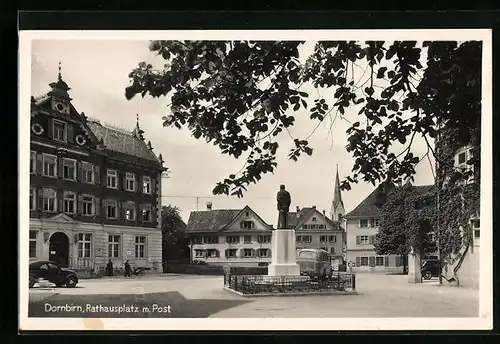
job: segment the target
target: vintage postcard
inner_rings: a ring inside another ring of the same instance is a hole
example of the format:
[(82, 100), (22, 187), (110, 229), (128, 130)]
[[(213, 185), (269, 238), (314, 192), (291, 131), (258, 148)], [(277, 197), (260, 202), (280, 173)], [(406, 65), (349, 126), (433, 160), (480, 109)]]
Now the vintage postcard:
[(20, 31), (19, 166), (20, 330), (459, 330), (492, 329), (492, 47), (490, 30), (454, 30), (84, 31)]

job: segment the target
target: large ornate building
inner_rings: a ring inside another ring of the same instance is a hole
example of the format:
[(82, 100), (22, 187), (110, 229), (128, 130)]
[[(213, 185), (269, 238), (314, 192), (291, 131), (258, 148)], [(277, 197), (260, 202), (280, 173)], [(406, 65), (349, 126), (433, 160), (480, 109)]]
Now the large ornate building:
[(76, 110), (68, 93), (70, 89), (59, 73), (58, 80), (50, 84), (51, 90), (43, 96), (31, 99), (30, 203), (29, 254), (30, 260), (53, 260), (66, 267), (79, 268), (99, 268), (111, 259), (115, 266), (122, 266), (127, 259), (134, 265), (155, 268), (161, 265), (162, 244), (160, 207), (161, 203), (161, 175), (164, 170), (162, 157), (154, 155), (150, 142), (146, 143), (138, 123), (136, 129), (129, 132), (108, 126), (87, 118), (84, 113)]

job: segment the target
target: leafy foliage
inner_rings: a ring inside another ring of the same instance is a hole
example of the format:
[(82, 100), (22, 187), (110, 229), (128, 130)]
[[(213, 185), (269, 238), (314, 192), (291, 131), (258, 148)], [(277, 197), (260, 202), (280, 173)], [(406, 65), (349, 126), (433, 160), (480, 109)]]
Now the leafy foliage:
[(175, 206), (170, 205), (162, 207), (161, 215), (162, 219), (162, 255), (163, 261), (168, 260), (180, 260), (184, 258), (189, 258), (189, 250), (188, 246), (189, 242), (185, 235), (186, 224), (183, 221), (180, 215), (180, 209)]
[[(231, 174), (215, 186), (213, 194), (231, 194), (241, 197), (248, 186), (259, 181), (265, 173), (272, 173), (277, 166), (276, 155), (280, 146), (274, 139), (279, 135), (289, 135), (293, 145), (287, 157), (297, 161), (303, 153), (310, 155), (314, 152), (306, 138), (293, 138), (288, 130), (296, 121), (294, 114), (308, 112), (311, 120), (319, 123), (329, 116), (334, 121), (337, 116), (350, 123), (347, 149), (355, 158), (351, 174), (340, 185), (345, 190), (361, 180), (375, 184), (384, 181), (398, 183), (402, 177), (411, 177), (415, 172), (415, 165), (422, 159), (411, 154), (411, 146), (417, 133), (428, 141), (436, 137), (438, 123), (457, 132), (457, 138), (462, 145), (477, 140), (478, 130), (480, 122), (481, 74), (481, 42), (425, 42), (420, 46), (414, 41), (385, 42), (381, 41), (326, 41), (318, 42), (311, 56), (302, 64), (299, 58), (299, 47), (305, 42), (233, 41), (152, 41), (149, 48), (167, 62), (161, 71), (143, 62), (129, 74), (132, 84), (125, 89), (128, 100), (138, 94), (157, 97), (170, 95), (171, 102), (168, 115), (163, 117), (163, 126), (188, 127), (195, 139), (201, 138), (218, 146), (222, 153), (238, 158), (245, 153), (245, 164), (239, 172)], [(317, 88), (329, 89), (327, 100), (300, 90), (302, 85), (311, 83)], [(408, 145), (401, 153), (394, 152), (393, 146), (395, 142)], [(363, 76), (354, 75), (354, 66), (364, 66)], [(426, 56), (427, 67), (422, 66)]]

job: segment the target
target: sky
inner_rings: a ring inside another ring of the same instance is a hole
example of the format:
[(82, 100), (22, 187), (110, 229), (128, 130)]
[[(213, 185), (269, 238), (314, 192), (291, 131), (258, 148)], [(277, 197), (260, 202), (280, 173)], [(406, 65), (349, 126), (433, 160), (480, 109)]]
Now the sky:
[[(32, 96), (41, 95), (49, 90), (48, 84), (57, 79), (59, 61), (62, 66), (62, 78), (69, 86), (74, 108), (90, 117), (131, 131), (135, 127), (137, 114), (146, 139), (150, 140), (157, 155), (161, 153), (170, 172), (169, 178), (162, 181), (162, 205), (174, 205), (180, 208), (183, 220), (187, 222), (191, 211), (204, 210), (208, 201), (212, 202), (214, 209), (237, 209), (248, 205), (270, 224), (277, 223), (276, 196), (280, 184), (285, 184), (292, 197), (291, 211), (298, 207), (316, 206), (318, 210), (326, 210), (329, 215), (333, 194), (336, 166), (341, 180), (350, 173), (354, 160), (345, 149), (347, 142), (346, 130), (351, 124), (337, 117), (332, 126), (333, 113), (321, 123), (309, 140), (311, 146), (314, 150), (312, 156), (302, 155), (297, 162), (288, 160), (287, 155), (294, 143), (286, 133), (277, 140), (280, 144), (277, 160), (278, 166), (274, 174), (265, 175), (258, 184), (252, 184), (242, 198), (212, 195), (212, 191), (217, 182), (240, 170), (245, 158), (236, 159), (222, 154), (217, 147), (192, 137), (188, 129), (179, 129), (162, 126), (162, 117), (169, 113), (170, 96), (159, 98), (137, 96), (130, 101), (125, 98), (125, 88), (130, 85), (128, 74), (142, 61), (161, 67), (166, 62), (148, 49), (149, 41), (103, 40), (34, 40), (32, 44), (32, 69), (31, 86)], [(371, 184), (362, 182), (353, 185), (351, 190), (342, 192), (343, 201), (347, 212), (355, 208), (375, 187)], [(318, 122), (310, 121), (308, 111), (301, 110), (293, 114), (297, 121), (290, 131), (293, 137), (304, 138), (312, 133)], [(415, 185), (433, 184), (431, 164), (425, 159), (416, 167)], [(311, 101), (314, 95), (331, 98), (330, 90), (318, 91), (306, 83), (300, 90), (310, 93)], [(411, 151), (421, 157), (427, 150), (425, 142), (416, 138)], [(352, 70), (354, 83), (363, 83), (363, 68), (357, 66)], [(313, 50), (315, 42), (307, 42), (301, 49), (301, 58), (310, 54)], [(346, 110), (346, 119), (357, 117), (357, 110)], [(401, 151), (402, 147), (396, 147), (396, 152)]]

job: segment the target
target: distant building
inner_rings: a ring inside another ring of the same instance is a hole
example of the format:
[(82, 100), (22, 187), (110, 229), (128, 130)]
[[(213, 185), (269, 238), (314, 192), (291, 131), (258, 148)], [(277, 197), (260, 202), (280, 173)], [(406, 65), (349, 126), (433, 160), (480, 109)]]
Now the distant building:
[[(375, 236), (379, 229), (381, 217), (381, 209), (386, 202), (388, 191), (384, 189), (386, 184), (380, 184), (375, 190), (364, 199), (361, 203), (345, 216), (347, 223), (346, 227), (347, 237), (347, 260), (355, 265), (352, 271), (374, 271), (397, 272), (403, 272), (403, 266), (404, 262), (401, 256), (395, 255), (380, 255), (376, 254), (373, 244)], [(425, 185), (423, 186), (412, 186), (416, 193), (427, 193), (434, 185)]]
[(50, 84), (51, 90), (41, 97), (31, 98), (30, 203), (29, 254), (30, 260), (50, 260), (58, 262), (64, 267), (94, 269), (112, 260), (115, 266), (122, 266), (126, 259), (136, 266), (155, 267), (161, 265), (161, 175), (164, 170), (162, 158), (154, 154), (150, 143), (146, 144), (138, 123), (134, 131), (126, 131), (91, 120), (76, 110), (68, 93), (70, 89), (59, 73), (58, 80)]
[(203, 261), (211, 265), (251, 266), (268, 265), (271, 260), (271, 245), (272, 227), (266, 223), (247, 205), (242, 209), (212, 209), (212, 204), (208, 202), (206, 211), (192, 211), (187, 224), (186, 232), (190, 239), (192, 261)]

